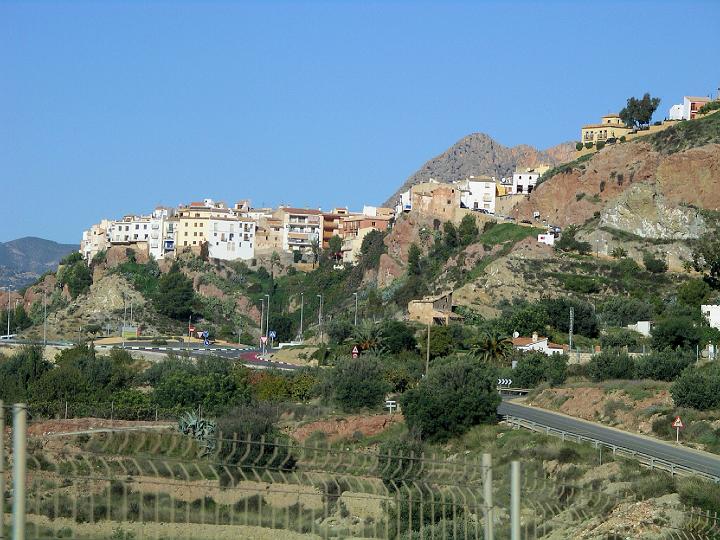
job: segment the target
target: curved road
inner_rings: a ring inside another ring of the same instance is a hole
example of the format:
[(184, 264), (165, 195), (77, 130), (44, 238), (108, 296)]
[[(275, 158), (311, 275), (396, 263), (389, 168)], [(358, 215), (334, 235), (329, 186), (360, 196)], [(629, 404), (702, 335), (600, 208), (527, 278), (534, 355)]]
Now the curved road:
[(688, 448), (675, 444), (637, 435), (553, 412), (507, 401), (503, 401), (498, 408), (498, 414), (507, 415), (534, 422), (540, 425), (595, 439), (612, 446), (617, 446), (632, 450), (677, 465), (720, 478), (720, 456)]

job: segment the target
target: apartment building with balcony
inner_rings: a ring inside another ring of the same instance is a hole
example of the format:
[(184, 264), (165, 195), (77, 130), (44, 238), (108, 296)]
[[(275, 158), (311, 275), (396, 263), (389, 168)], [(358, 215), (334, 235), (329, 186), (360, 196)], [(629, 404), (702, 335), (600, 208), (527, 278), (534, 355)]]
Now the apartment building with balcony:
[(305, 209), (280, 206), (273, 215), (282, 222), (283, 231), (282, 250), (288, 252), (296, 251), (307, 252), (311, 252), (313, 242), (321, 242), (323, 217), (321, 210)]
[(353, 264), (357, 263), (363, 241), (366, 235), (372, 231), (377, 230), (383, 232), (389, 228), (393, 215), (352, 215), (345, 218), (341, 221), (341, 225), (338, 231), (338, 235), (343, 239), (342, 250), (342, 258), (344, 263)]
[(347, 208), (333, 208), (329, 213), (322, 213), (322, 245), (323, 249), (329, 248), (329, 240), (334, 236), (339, 236), (339, 232), (343, 219), (351, 215)]
[(207, 231), (208, 254), (210, 258), (225, 260), (234, 260), (239, 259), (248, 260), (254, 258), (255, 252), (256, 222), (252, 219), (238, 216), (232, 214), (225, 217), (209, 217)]

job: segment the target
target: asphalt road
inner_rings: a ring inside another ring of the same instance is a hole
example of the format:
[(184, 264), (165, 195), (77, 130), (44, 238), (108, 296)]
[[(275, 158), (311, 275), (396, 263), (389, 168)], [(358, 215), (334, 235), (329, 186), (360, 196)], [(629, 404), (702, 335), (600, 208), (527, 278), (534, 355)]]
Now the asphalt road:
[(610, 428), (594, 423), (572, 418), (544, 410), (517, 404), (510, 401), (503, 401), (498, 408), (498, 414), (509, 415), (535, 422), (542, 425), (599, 440), (610, 445), (619, 446), (698, 471), (720, 477), (720, 457), (690, 449), (675, 444), (652, 439)]
[[(224, 346), (193, 344), (189, 346), (169, 345), (156, 345), (140, 342), (125, 342), (125, 349), (131, 351), (139, 351), (160, 354), (165, 354), (172, 352), (179, 354), (186, 354), (198, 358), (208, 356), (215, 356), (235, 360), (241, 360), (245, 366), (255, 369), (277, 369), (290, 371), (300, 369), (300, 366), (283, 362), (276, 362), (259, 358), (260, 349), (254, 348), (243, 348)], [(98, 346), (97, 349), (110, 349), (114, 346)]]

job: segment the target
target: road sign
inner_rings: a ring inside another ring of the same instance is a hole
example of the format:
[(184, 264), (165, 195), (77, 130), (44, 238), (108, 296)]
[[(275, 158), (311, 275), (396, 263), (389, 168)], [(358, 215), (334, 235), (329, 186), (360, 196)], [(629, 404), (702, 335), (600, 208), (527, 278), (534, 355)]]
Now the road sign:
[(268, 335), (271, 339), (275, 339), (276, 337), (276, 332), (274, 330), (270, 330), (268, 334)]
[(189, 332), (190, 333), (194, 333), (195, 331), (195, 326), (190, 325), (188, 328)]
[(261, 336), (261, 342), (262, 344), (266, 344), (268, 339), (268, 337), (266, 336)]
[(206, 341), (209, 337), (209, 331), (206, 330), (202, 332), (202, 336)]
[(210, 344), (209, 339), (208, 341), (207, 336), (204, 340), (204, 344), (205, 346), (209, 346)]
[(676, 416), (676, 417), (672, 424), (672, 427), (676, 429), (676, 443), (679, 443), (679, 431), (684, 428), (684, 425), (680, 417), (681, 416)]
[(390, 413), (397, 409), (397, 404), (396, 400), (386, 400), (385, 405), (386, 408), (388, 408)]
[(359, 350), (357, 346), (354, 346), (352, 350), (352, 358), (357, 358), (359, 355)]
[(504, 378), (499, 378), (497, 381), (497, 385), (500, 386), (506, 386), (508, 387), (512, 385), (512, 379)]

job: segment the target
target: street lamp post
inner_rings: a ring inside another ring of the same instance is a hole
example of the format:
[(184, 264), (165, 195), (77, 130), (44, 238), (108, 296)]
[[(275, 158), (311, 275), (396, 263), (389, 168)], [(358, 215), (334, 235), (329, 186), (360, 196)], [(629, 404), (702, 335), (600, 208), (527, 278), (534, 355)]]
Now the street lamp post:
[(354, 322), (354, 326), (357, 326), (358, 305), (358, 294), (359, 293), (355, 292), (352, 294), (354, 295), (355, 305)]
[(265, 305), (264, 302), (264, 298), (261, 298), (261, 312), (260, 325), (261, 347), (261, 351), (263, 355), (264, 353), (264, 344), (262, 341), (262, 337), (264, 336), (263, 332), (264, 318), (264, 309)]
[(11, 309), (10, 307), (11, 303), (10, 294), (10, 288), (8, 287), (7, 286), (6, 291), (8, 297), (7, 318), (7, 335), (9, 340), (10, 332)]
[(322, 342), (322, 318), (323, 300), (323, 296), (322, 294), (318, 294), (316, 295), (320, 300), (318, 315), (319, 337), (321, 344)]
[(300, 340), (302, 343), (303, 333), (303, 328), (304, 306), (304, 292), (301, 292), (301, 306), (300, 321), (300, 325), (299, 334)]
[(270, 329), (269, 328), (269, 324), (270, 304), (270, 296), (269, 294), (265, 294), (267, 304), (266, 315), (266, 335), (269, 336)]

